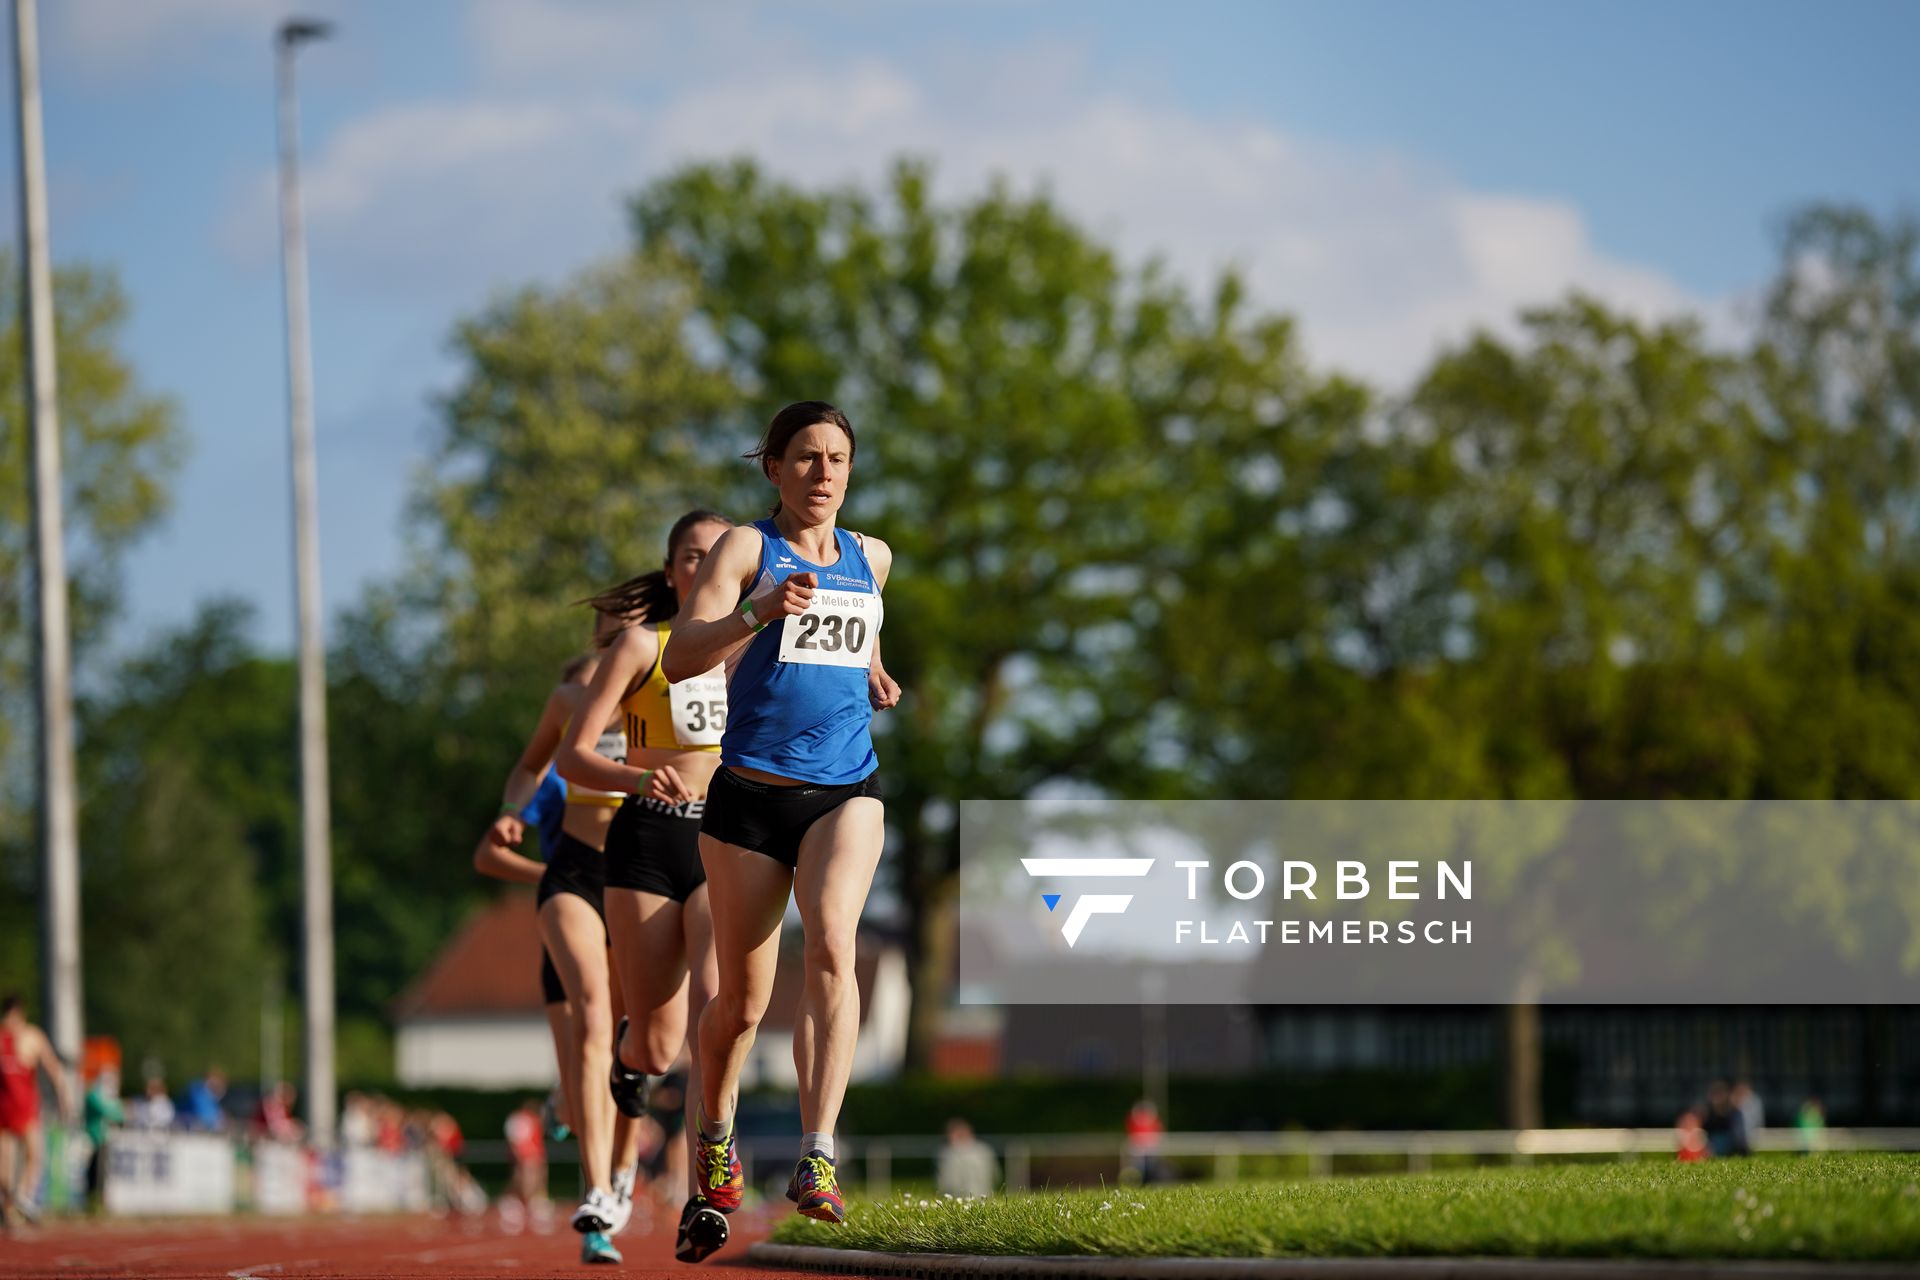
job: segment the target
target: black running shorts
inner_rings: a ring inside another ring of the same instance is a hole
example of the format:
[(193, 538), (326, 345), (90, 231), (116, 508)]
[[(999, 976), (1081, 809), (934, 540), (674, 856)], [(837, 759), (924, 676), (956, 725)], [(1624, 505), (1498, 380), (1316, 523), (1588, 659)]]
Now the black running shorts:
[(860, 781), (839, 786), (802, 785), (775, 785), (747, 779), (724, 767), (716, 773), (710, 787), (700, 832), (719, 841), (760, 852), (794, 869), (797, 865), (801, 840), (814, 823), (852, 798), (880, 796), (877, 772)]
[(697, 844), (706, 801), (695, 799), (677, 807), (655, 799), (634, 796), (628, 798), (614, 818), (608, 832), (606, 868), (608, 887), (640, 891), (665, 897), (682, 903), (707, 880)]
[(536, 894), (536, 904), (540, 906), (558, 893), (571, 893), (587, 901), (604, 920), (605, 859), (603, 854), (571, 836), (563, 834), (539, 882)]

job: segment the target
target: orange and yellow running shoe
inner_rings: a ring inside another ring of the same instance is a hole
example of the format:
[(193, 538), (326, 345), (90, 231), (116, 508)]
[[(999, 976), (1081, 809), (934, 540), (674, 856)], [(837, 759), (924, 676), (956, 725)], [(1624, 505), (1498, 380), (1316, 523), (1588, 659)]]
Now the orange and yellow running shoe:
[(710, 1140), (702, 1133), (696, 1133), (694, 1158), (701, 1185), (701, 1195), (709, 1206), (729, 1215), (741, 1206), (744, 1189), (744, 1179), (742, 1165), (738, 1155), (733, 1127), (730, 1122), (724, 1139)]
[(803, 1157), (797, 1164), (786, 1192), (788, 1198), (796, 1203), (799, 1214), (833, 1224), (841, 1223), (845, 1217), (844, 1199), (838, 1189), (834, 1160), (816, 1152)]

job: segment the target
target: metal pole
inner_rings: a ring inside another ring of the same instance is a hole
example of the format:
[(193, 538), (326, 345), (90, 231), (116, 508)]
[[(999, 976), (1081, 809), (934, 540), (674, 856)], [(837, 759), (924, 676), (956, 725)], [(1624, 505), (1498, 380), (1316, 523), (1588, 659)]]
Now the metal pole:
[(1164, 1125), (1167, 1120), (1169, 1107), (1168, 1086), (1168, 1048), (1166, 1028), (1166, 982), (1164, 973), (1156, 969), (1142, 973), (1142, 1095), (1153, 1103)]
[(289, 20), (276, 36), (279, 143), (279, 184), (286, 324), (298, 635), (304, 963), (305, 1098), (309, 1132), (316, 1144), (331, 1145), (335, 1126), (334, 987), (324, 649), (321, 612), (306, 259), (298, 180), (298, 123), (293, 58), (300, 42), (326, 34), (324, 24)]
[(34, 0), (14, 0), (14, 32), (21, 209), (23, 321), (32, 484), (32, 538), (38, 629), (35, 657), (39, 804), (42, 1013), (54, 1048), (70, 1068), (78, 1068), (83, 1037), (79, 919), (79, 873), (66, 560), (64, 554), (60, 438), (56, 384), (56, 352), (50, 268), (37, 39), (37, 14)]

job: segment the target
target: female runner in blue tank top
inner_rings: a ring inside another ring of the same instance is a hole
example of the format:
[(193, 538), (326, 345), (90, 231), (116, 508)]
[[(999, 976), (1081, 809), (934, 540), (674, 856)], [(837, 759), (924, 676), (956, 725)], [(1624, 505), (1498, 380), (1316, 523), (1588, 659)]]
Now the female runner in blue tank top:
[(860, 1009), (855, 976), (855, 932), (883, 846), (883, 821), (870, 728), (872, 713), (896, 704), (900, 691), (879, 663), (880, 594), (892, 562), (885, 543), (836, 528), (855, 456), (854, 430), (844, 414), (824, 402), (801, 402), (781, 409), (752, 453), (779, 494), (771, 518), (729, 530), (708, 554), (662, 656), (667, 680), (687, 680), (725, 662), (729, 709), (719, 768), (710, 785), (700, 838), (714, 929), (719, 984), (699, 1023), (700, 1107), (694, 1164), (708, 1204), (726, 1214), (740, 1205), (743, 1183), (732, 1128), (739, 1076), (772, 993), (782, 920), (791, 894), (805, 933), (803, 994), (794, 1036), (803, 1128), (802, 1156), (787, 1190), (803, 1215), (840, 1222), (845, 1210), (834, 1173), (834, 1129), (853, 1062)]

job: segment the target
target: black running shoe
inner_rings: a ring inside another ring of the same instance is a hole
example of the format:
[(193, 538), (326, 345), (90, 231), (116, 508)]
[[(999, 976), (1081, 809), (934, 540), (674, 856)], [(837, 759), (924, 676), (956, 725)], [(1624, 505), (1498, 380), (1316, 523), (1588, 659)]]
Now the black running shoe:
[(629, 1118), (638, 1118), (645, 1114), (648, 1091), (648, 1078), (645, 1072), (628, 1068), (621, 1062), (619, 1048), (628, 1027), (628, 1019), (622, 1016), (616, 1034), (610, 1076), (610, 1092), (619, 1112)]
[(693, 1196), (685, 1205), (679, 1224), (675, 1248), (675, 1259), (688, 1263), (700, 1263), (723, 1247), (730, 1237), (727, 1217), (698, 1196)]

